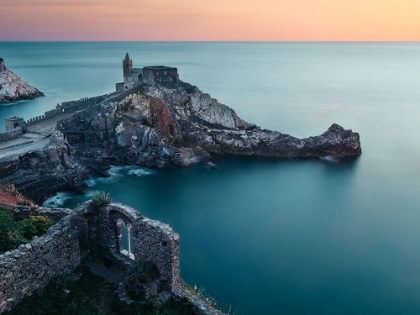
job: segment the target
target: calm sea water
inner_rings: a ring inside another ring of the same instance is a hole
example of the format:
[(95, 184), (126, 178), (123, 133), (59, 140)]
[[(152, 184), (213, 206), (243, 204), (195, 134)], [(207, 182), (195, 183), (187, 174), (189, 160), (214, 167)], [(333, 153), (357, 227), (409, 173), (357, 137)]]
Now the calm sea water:
[[(218, 170), (209, 171), (200, 163), (181, 169), (150, 170), (130, 167), (111, 168), (109, 179), (91, 178), (88, 182), (93, 191), (106, 190), (115, 200), (131, 205), (147, 216), (170, 224), (181, 236), (181, 275), (188, 282), (204, 288), (221, 303), (229, 303), (242, 315), (268, 314), (419, 314), (420, 306), (420, 44), (388, 43), (0, 43), (0, 55), (11, 69), (44, 92), (46, 96), (37, 100), (0, 107), (0, 120), (9, 115), (35, 116), (63, 101), (110, 92), (122, 76), (121, 63), (126, 52), (130, 53), (135, 66), (160, 64), (178, 67), (181, 79), (196, 85), (222, 102), (234, 108), (241, 117), (265, 128), (274, 129), (300, 137), (321, 134), (334, 122), (361, 133), (363, 155), (352, 163), (316, 160), (286, 160), (214, 156), (213, 161), (220, 166)], [(63, 193), (48, 202), (72, 206), (88, 198)]]

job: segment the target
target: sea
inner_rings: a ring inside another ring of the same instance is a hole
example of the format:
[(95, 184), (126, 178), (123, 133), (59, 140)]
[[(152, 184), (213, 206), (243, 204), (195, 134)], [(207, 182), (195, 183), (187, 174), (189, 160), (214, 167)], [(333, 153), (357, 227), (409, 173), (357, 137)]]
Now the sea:
[(298, 137), (320, 135), (334, 122), (361, 134), (362, 156), (349, 162), (332, 159), (278, 159), (214, 155), (211, 159), (219, 168), (211, 171), (199, 162), (183, 168), (149, 169), (133, 166), (111, 167), (108, 178), (91, 177), (86, 183), (92, 188), (85, 196), (61, 192), (46, 201), (45, 206), (74, 207), (100, 191), (108, 192), (113, 199), (131, 206), (146, 216), (170, 224), (180, 236), (181, 276), (185, 281), (240, 315), (405, 314), (420, 314), (420, 43), (394, 43), (216, 42), (0, 42), (0, 55), (10, 69), (45, 93), (40, 99), (0, 106), (0, 123), (8, 116), (17, 115), (27, 119), (54, 108), (56, 103), (113, 92), (116, 82), (122, 82), (122, 60), (128, 51), (135, 67), (162, 65), (177, 67), (181, 80), (191, 83), (221, 102), (233, 108), (240, 117), (263, 128), (276, 130)]

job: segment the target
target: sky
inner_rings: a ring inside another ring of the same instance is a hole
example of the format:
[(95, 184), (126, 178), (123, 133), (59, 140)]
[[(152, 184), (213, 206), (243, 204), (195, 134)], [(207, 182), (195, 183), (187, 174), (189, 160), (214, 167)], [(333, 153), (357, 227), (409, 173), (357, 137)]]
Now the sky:
[(187, 0), (0, 0), (0, 41), (42, 40), (61, 41), (420, 41), (420, 0)]

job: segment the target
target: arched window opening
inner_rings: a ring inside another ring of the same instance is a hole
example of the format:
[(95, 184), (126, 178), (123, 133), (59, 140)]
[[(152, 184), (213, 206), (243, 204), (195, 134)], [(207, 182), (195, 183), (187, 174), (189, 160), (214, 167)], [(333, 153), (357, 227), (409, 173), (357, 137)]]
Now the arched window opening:
[(133, 228), (131, 224), (124, 225), (126, 224), (120, 219), (119, 218), (116, 224), (117, 230), (117, 235), (119, 251), (122, 254), (134, 260), (135, 258), (133, 253), (134, 249)]

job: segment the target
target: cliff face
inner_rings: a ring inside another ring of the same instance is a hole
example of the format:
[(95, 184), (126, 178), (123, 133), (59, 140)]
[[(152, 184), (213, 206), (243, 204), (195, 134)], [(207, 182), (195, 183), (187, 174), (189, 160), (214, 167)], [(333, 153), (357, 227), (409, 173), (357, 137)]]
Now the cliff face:
[[(71, 149), (64, 141), (63, 135), (59, 132), (55, 132), (49, 137), (38, 141), (36, 145), (31, 147), (25, 154), (12, 154), (7, 157), (0, 157), (0, 186), (12, 184), (26, 197), (40, 205), (47, 197), (58, 191), (75, 190), (83, 190), (87, 187), (84, 182), (88, 177), (89, 173), (87, 169), (73, 158)], [(15, 148), (5, 149), (12, 151)]]
[(5, 65), (4, 60), (0, 57), (0, 104), (15, 101), (29, 99), (33, 99), (43, 95), (43, 93), (23, 80), (18, 76), (8, 69)]
[(102, 109), (101, 113), (93, 113), (80, 112), (58, 123), (57, 128), (63, 132), (69, 144), (85, 165), (89, 164), (98, 168), (102, 165), (111, 163), (134, 164), (150, 167), (163, 167), (171, 164), (182, 166), (190, 164), (193, 158), (208, 156), (208, 152), (213, 153), (225, 153), (238, 155), (278, 157), (349, 157), (361, 155), (359, 134), (343, 128), (335, 123), (326, 132), (319, 136), (300, 139), (275, 131), (265, 130), (253, 124), (244, 121), (236, 115), (235, 111), (202, 92), (196, 87), (183, 82), (166, 86), (156, 85), (144, 85), (141, 93), (132, 95), (120, 102), (110, 104)]
[(86, 188), (84, 181), (92, 171), (103, 175), (110, 165), (136, 165), (150, 167), (185, 166), (200, 158), (210, 157), (210, 153), (276, 157), (308, 157), (319, 158), (328, 156), (342, 158), (359, 156), (361, 152), (359, 134), (335, 124), (320, 136), (299, 139), (276, 131), (265, 130), (238, 117), (234, 110), (220, 103), (195, 87), (183, 82), (166, 85), (144, 85), (139, 91), (118, 102), (109, 101), (78, 112), (58, 122), (51, 136), (26, 145), (16, 153), (13, 148), (7, 149), (7, 154), (0, 155), (0, 184), (15, 184), (16, 188), (38, 204), (55, 192), (72, 189), (79, 190)]

